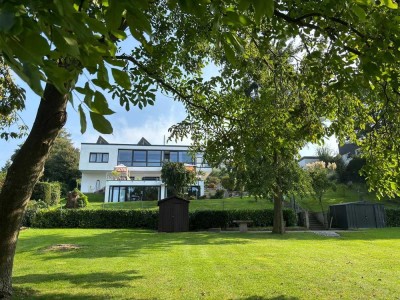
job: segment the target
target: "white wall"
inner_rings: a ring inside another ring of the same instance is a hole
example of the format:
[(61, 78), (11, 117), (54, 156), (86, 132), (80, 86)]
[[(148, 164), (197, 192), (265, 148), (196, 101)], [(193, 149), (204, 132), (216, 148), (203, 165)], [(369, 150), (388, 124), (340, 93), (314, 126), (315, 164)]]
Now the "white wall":
[(82, 174), (81, 187), (81, 191), (84, 193), (92, 193), (96, 191), (96, 185), (98, 179), (100, 182), (99, 187), (100, 185), (100, 189), (106, 186), (106, 172), (100, 172), (102, 171), (97, 172), (91, 171), (93, 172), (83, 172)]

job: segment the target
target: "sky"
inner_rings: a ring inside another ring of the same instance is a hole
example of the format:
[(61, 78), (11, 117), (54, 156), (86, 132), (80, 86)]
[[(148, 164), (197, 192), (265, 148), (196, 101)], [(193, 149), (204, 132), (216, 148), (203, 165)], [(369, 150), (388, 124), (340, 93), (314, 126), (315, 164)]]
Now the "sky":
[[(135, 144), (143, 137), (152, 144), (161, 145), (169, 138), (168, 129), (173, 125), (183, 120), (186, 116), (186, 112), (182, 103), (176, 101), (158, 92), (156, 98), (155, 105), (146, 107), (141, 110), (137, 107), (133, 107), (128, 111), (121, 107), (118, 100), (112, 100), (111, 96), (105, 95), (109, 102), (110, 108), (117, 113), (106, 117), (113, 124), (113, 135), (101, 134), (94, 130), (91, 124), (89, 116), (87, 116), (88, 122), (88, 126), (85, 133), (81, 135), (80, 126), (79, 115), (76, 109), (69, 102), (67, 111), (68, 116), (65, 128), (70, 134), (75, 147), (80, 148), (80, 143), (89, 142), (95, 143), (100, 135), (111, 143), (116, 143)], [(26, 108), (20, 114), (22, 121), (30, 128), (32, 127), (40, 99), (25, 83), (18, 79), (16, 83), (26, 90)], [(0, 140), (0, 168), (5, 165), (6, 161), (11, 157), (18, 145), (22, 144), (25, 138), (21, 139)], [(312, 156), (316, 155), (317, 145), (309, 144), (300, 151), (300, 156)], [(338, 152), (336, 140), (333, 136), (325, 140), (325, 144), (334, 152)], [(213, 67), (205, 68), (205, 78), (209, 77), (217, 72)], [(167, 144), (178, 144), (189, 145), (191, 140), (187, 138), (179, 142), (172, 141)]]

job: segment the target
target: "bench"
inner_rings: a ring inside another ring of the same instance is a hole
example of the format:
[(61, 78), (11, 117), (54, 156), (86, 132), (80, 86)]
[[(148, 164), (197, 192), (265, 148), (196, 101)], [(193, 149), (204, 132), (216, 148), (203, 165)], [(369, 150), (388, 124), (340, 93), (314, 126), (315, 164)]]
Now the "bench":
[(239, 228), (240, 232), (247, 232), (248, 230), (248, 224), (253, 223), (253, 221), (251, 220), (234, 220), (233, 223), (238, 224), (239, 224)]

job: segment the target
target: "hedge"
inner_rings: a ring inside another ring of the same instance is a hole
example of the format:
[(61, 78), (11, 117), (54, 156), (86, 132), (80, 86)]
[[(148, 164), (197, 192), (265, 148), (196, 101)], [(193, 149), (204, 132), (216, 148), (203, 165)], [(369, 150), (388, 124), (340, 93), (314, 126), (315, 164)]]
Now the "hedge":
[(37, 182), (35, 186), (34, 187), (31, 197), (32, 200), (41, 200), (45, 202), (50, 205), (52, 201), (51, 198), (51, 184), (48, 182)]
[[(150, 210), (94, 210), (59, 209), (55, 210), (42, 210), (37, 213), (27, 220), (25, 226), (29, 224), (33, 227), (42, 228), (139, 228), (156, 230), (158, 227), (158, 211)], [(253, 226), (260, 227), (272, 226), (273, 222), (273, 210), (237, 210), (211, 211), (196, 211), (189, 214), (190, 230), (201, 230), (219, 227), (223, 228), (237, 226), (232, 222), (235, 220), (253, 220)], [(295, 226), (297, 221), (295, 213), (290, 210), (284, 210), (284, 217), (287, 226)]]
[(54, 205), (58, 205), (60, 201), (61, 191), (61, 184), (58, 182), (50, 182), (51, 188), (51, 200), (49, 204), (49, 205), (54, 206)]
[(385, 209), (386, 215), (386, 226), (389, 227), (400, 227), (400, 209)]

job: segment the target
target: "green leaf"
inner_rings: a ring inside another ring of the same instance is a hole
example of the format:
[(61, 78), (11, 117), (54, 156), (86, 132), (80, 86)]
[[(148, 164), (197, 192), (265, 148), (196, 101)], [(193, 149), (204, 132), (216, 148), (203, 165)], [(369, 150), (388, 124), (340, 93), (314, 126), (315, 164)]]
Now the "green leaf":
[(109, 134), (113, 133), (113, 129), (111, 124), (104, 116), (91, 111), (90, 112), (90, 116), (94, 129), (101, 133), (105, 134)]
[(263, 16), (266, 16), (270, 18), (273, 16), (274, 10), (274, 1), (272, 0), (253, 0), (253, 4), (255, 12), (255, 23), (259, 25)]
[(103, 115), (110, 115), (114, 113), (116, 113), (110, 109), (109, 108), (108, 103), (106, 99), (103, 94), (98, 91), (95, 92), (94, 100), (91, 104), (90, 109), (94, 112)]
[(10, 11), (4, 9), (0, 9), (0, 32), (7, 32), (12, 28), (15, 23), (15, 15)]
[(232, 65), (236, 65), (237, 62), (236, 61), (235, 53), (233, 49), (231, 47), (227, 42), (223, 42), (224, 52), (225, 50), (225, 55), (227, 59)]
[(357, 16), (360, 21), (365, 21), (366, 19), (366, 13), (363, 8), (357, 5), (356, 5), (351, 8), (351, 9), (356, 16)]
[(30, 64), (24, 62), (23, 67), (23, 72), (26, 76), (28, 84), (35, 93), (41, 96), (43, 95), (43, 90), (41, 84), (41, 79), (42, 75), (38, 69)]
[(392, 9), (398, 9), (398, 4), (392, 0), (383, 0), (383, 4)]
[(125, 89), (131, 89), (131, 84), (129, 76), (125, 71), (122, 71), (118, 69), (112, 68), (112, 74), (116, 83)]
[(80, 117), (81, 132), (82, 134), (86, 132), (87, 126), (86, 116), (82, 108), (81, 103), (78, 107), (78, 109)]

